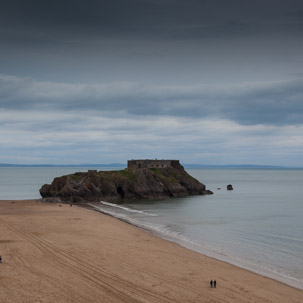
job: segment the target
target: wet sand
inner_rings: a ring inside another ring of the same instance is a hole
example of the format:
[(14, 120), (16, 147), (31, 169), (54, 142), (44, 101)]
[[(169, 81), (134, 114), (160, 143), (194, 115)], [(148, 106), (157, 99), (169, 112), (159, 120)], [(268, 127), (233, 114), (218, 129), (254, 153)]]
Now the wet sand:
[[(176, 244), (157, 237), (145, 231), (106, 215), (75, 206), (42, 203), (34, 201), (0, 201), (0, 254), (4, 260), (0, 267), (0, 302), (82, 302), (188, 302), (303, 302), (303, 292), (276, 281), (189, 250)], [(212, 278), (217, 280), (217, 288), (210, 288), (209, 282)]]

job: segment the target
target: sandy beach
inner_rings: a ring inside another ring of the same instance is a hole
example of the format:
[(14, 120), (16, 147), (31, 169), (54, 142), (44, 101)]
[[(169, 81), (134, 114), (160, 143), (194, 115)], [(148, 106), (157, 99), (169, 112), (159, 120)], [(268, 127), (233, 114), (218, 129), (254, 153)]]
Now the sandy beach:
[[(6, 303), (17, 302), (158, 302), (299, 302), (303, 302), (303, 292), (276, 281), (189, 250), (176, 244), (157, 237), (150, 233), (106, 215), (76, 206), (49, 204), (33, 201), (0, 201), (0, 251), (3, 261), (0, 265), (0, 302)], [(209, 281), (216, 278), (218, 288), (210, 288)]]

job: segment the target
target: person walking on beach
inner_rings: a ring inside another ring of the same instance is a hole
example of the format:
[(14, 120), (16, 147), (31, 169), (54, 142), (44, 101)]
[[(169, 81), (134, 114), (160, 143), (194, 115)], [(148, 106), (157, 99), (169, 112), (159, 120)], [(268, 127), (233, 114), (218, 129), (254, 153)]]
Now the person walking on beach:
[(210, 283), (211, 289), (213, 286), (213, 281), (211, 279)]
[(216, 288), (216, 280), (214, 280), (214, 288)]

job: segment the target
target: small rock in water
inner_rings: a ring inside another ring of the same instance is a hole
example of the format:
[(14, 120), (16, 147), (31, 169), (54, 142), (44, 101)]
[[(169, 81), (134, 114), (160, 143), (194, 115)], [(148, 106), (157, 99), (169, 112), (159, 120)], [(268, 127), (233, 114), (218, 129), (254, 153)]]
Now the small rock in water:
[(222, 188), (217, 188), (217, 190), (220, 190)]
[(227, 190), (233, 190), (233, 186), (230, 184), (228, 185), (227, 186)]

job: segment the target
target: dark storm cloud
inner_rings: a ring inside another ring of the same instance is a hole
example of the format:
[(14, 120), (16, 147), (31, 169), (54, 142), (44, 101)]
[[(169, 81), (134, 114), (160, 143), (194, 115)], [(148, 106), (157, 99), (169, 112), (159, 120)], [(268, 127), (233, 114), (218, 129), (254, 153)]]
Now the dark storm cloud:
[(186, 1), (176, 0), (165, 0), (161, 1), (153, 0), (117, 0), (105, 1), (89, 0), (85, 1), (69, 0), (40, 1), (36, 0), (29, 1), (15, 0), (1, 2), (0, 21), (2, 32), (25, 32), (29, 34), (42, 33), (57, 37), (72, 35), (77, 37), (86, 36), (112, 37), (117, 36), (138, 36), (144, 39), (152, 36), (175, 39), (180, 38), (197, 39), (219, 35), (244, 35), (263, 32), (281, 32), (286, 31), (298, 32), (302, 31), (303, 17), (303, 3), (299, 0), (260, 0), (252, 1), (235, 0), (227, 1), (215, 0), (209, 1), (190, 0)]
[(94, 111), (113, 116), (125, 113), (140, 116), (148, 115), (155, 116), (190, 117), (198, 119), (203, 118), (216, 118), (232, 120), (239, 124), (254, 125), (258, 124), (277, 125), (286, 125), (301, 124), (303, 120), (303, 79), (285, 81), (227, 86), (165, 86), (147, 85), (136, 83), (113, 83), (96, 85), (82, 84), (70, 84), (35, 81), (31, 79), (13, 77), (2, 75), (0, 79), (0, 108), (6, 109), (31, 110), (37, 109), (44, 110), (85, 111)]
[(208, 83), (250, 81), (268, 81), (289, 78), (288, 74), (301, 73), (303, 68), (303, 2), (298, 0), (252, 0), (187, 0), (150, 0), (74, 1), (66, 0), (42, 1), (34, 0), (30, 1), (12, 0), (1, 2), (0, 17), (0, 73), (58, 82), (97, 82), (130, 81), (171, 85), (179, 85), (194, 83)]

